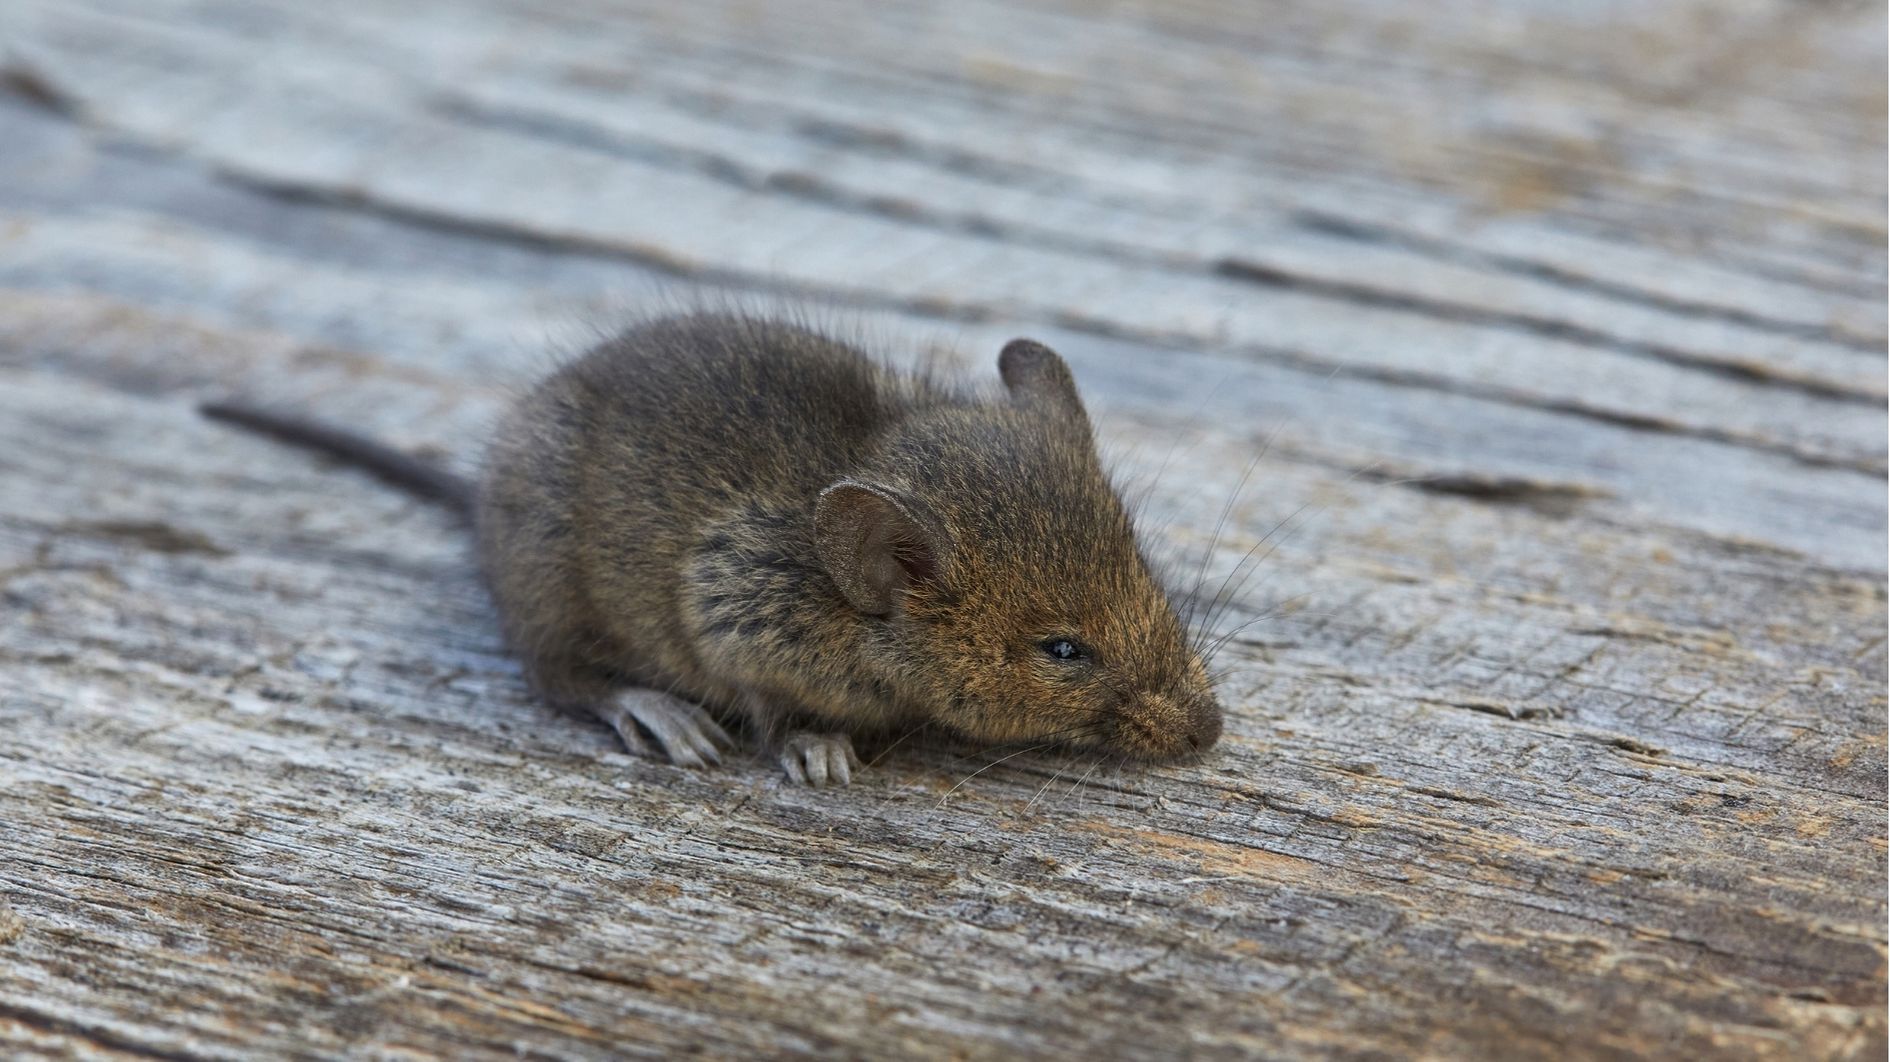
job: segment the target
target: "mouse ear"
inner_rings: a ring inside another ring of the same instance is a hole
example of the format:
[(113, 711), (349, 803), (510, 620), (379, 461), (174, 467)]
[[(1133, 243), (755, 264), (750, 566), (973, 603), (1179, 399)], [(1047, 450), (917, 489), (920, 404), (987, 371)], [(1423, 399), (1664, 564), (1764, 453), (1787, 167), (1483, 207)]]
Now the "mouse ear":
[(1025, 405), (1045, 405), (1072, 413), (1086, 422), (1087, 418), (1072, 375), (1065, 361), (1049, 347), (1030, 339), (1020, 338), (1008, 342), (1000, 352), (998, 364), (1001, 377), (1015, 402)]
[(815, 543), (822, 565), (851, 604), (862, 613), (881, 616), (893, 614), (904, 592), (915, 583), (932, 579), (939, 571), (941, 537), (919, 517), (920, 505), (892, 487), (843, 479), (823, 490), (815, 507)]

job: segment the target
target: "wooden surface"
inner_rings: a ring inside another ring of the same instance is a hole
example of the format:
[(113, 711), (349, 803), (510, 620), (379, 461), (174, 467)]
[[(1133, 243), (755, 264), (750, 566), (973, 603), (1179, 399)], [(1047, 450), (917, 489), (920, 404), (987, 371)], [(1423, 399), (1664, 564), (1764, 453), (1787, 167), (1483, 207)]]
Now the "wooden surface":
[[(673, 2), (309, 4), (277, 0), (3, 0), (0, 25), (0, 1055), (756, 1056), (1883, 1057), (1885, 1049), (1885, 23), (1882, 5), (1672, 0), (1652, 4), (1146, 3)], [(1207, 568), (1212, 586), (1262, 541), (1234, 609), (1227, 738), (1205, 764), (1138, 771), (1042, 756), (898, 747), (847, 792), (790, 789), (758, 758), (701, 773), (628, 758), (602, 727), (550, 714), (527, 697), (451, 521), (356, 474), (198, 420), (193, 401), (234, 392), (305, 405), (469, 465), (503, 396), (599, 326), (713, 284), (752, 299), (807, 295), (903, 352), (943, 345), (986, 373), (1002, 340), (1026, 332), (1065, 350), (1129, 479), (1150, 485), (1153, 540), (1196, 556), (1254, 454), (1262, 457)]]

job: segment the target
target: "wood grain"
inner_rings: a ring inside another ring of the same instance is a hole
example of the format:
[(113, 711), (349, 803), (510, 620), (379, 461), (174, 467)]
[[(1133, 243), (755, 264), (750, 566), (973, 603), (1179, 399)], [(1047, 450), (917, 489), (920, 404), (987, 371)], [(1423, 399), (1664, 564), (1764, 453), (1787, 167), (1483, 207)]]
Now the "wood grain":
[[(16, 0), (0, 7), (0, 957), (0, 1053), (45, 1057), (490, 1056), (1881, 1058), (1885, 1050), (1886, 491), (1884, 11), (1868, 5), (1672, 0), (1631, 8), (1530, 3), (796, 3), (432, 0), (396, 5)], [(844, 793), (789, 789), (759, 757), (700, 773), (627, 757), (603, 728), (546, 711), (527, 697), (451, 519), (356, 474), (198, 420), (195, 401), (234, 392), (308, 406), (468, 468), (505, 397), (600, 327), (703, 291), (754, 305), (809, 304), (898, 357), (938, 347), (982, 374), (1011, 335), (1037, 335), (1070, 358), (1124, 479), (1147, 493), (1148, 534), (1208, 596), (1230, 576), (1227, 738), (1204, 764), (1143, 770), (1049, 756), (902, 744)]]

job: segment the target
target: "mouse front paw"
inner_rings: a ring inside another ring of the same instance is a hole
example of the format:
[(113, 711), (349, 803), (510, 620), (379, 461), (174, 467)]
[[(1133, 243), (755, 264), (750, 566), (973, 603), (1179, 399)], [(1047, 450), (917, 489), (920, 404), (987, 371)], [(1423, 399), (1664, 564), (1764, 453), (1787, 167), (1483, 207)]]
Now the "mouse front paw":
[(781, 748), (779, 761), (790, 781), (807, 786), (849, 785), (853, 771), (863, 766), (846, 734), (817, 734), (799, 730), (788, 735)]
[(616, 730), (630, 752), (652, 756), (651, 742), (659, 746), (663, 757), (680, 766), (704, 766), (720, 763), (722, 751), (733, 746), (733, 741), (724, 729), (700, 706), (656, 690), (637, 688), (622, 691), (608, 702), (594, 709), (597, 715)]

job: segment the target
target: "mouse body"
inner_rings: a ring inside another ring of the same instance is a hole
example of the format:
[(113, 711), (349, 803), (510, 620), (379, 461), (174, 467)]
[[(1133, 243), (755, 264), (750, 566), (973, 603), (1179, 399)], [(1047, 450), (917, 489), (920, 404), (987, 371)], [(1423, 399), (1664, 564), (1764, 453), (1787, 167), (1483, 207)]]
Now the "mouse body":
[(662, 317), (630, 328), (555, 371), (511, 407), (490, 444), (478, 484), (461, 484), (413, 458), (327, 426), (234, 405), (205, 406), (206, 413), (346, 458), (467, 511), (507, 639), (542, 697), (609, 722), (630, 749), (692, 766), (716, 762), (732, 742), (722, 722), (741, 718), (763, 735), (791, 780), (814, 785), (848, 782), (861, 765), (850, 739), (934, 724), (976, 743), (1059, 743), (1159, 761), (1204, 751), (1219, 735), (1222, 715), (1200, 656), (1138, 546), (1129, 513), (1104, 472), (1073, 376), (1059, 355), (1029, 339), (1010, 342), (998, 358), (1003, 393), (985, 393), (934, 373), (898, 371), (851, 345), (789, 321), (725, 312)]

